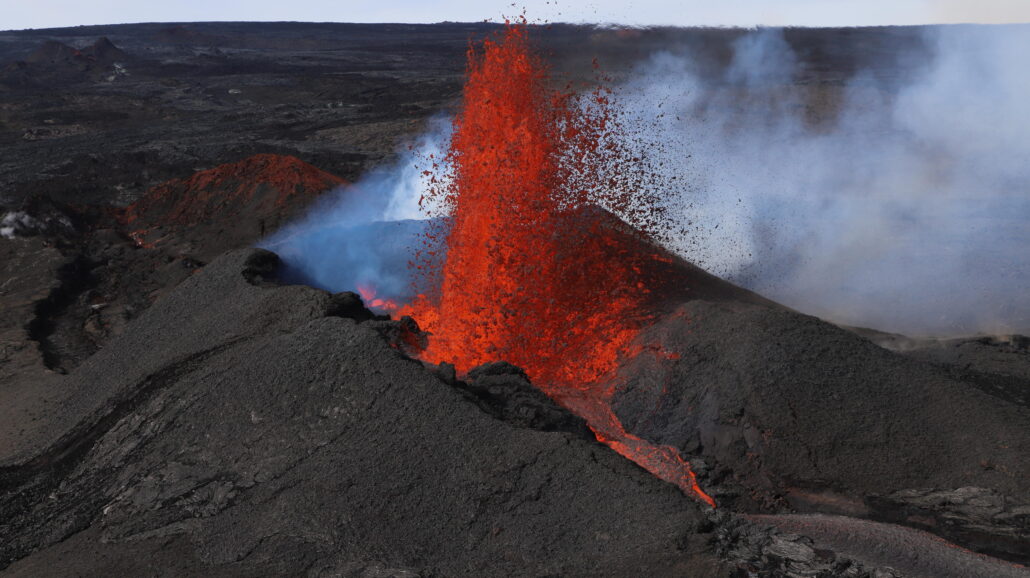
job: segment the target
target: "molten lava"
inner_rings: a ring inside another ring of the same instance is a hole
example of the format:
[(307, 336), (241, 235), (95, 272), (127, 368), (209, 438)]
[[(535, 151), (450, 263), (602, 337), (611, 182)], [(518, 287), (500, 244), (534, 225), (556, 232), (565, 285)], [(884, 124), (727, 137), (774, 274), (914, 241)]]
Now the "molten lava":
[(486, 40), (482, 55), (471, 50), (462, 112), (456, 117), (449, 158), (454, 173), (434, 192), (453, 213), (438, 294), (422, 297), (408, 311), (434, 336), (424, 358), (432, 362), (448, 361), (463, 369), (501, 358), (520, 366), (538, 383), (590, 384), (615, 368), (618, 355), (636, 334), (633, 322), (648, 288), (639, 278), (640, 262), (615, 240), (603, 220), (592, 216), (597, 204), (620, 210), (646, 223), (654, 207), (635, 202), (622, 174), (612, 170), (622, 148), (611, 134), (617, 124), (603, 91), (594, 91), (587, 100), (549, 88), (547, 69), (529, 49), (526, 26), (513, 24), (499, 41)]
[(377, 297), (377, 291), (375, 287), (370, 284), (358, 284), (357, 291), (364, 303), (371, 309), (387, 312), (397, 311), (400, 307), (394, 300), (381, 298)]
[(647, 317), (645, 304), (655, 284), (648, 274), (669, 259), (648, 238), (660, 232), (661, 210), (646, 192), (649, 177), (621, 138), (621, 126), (604, 88), (578, 96), (571, 89), (555, 90), (543, 61), (531, 51), (525, 22), (507, 26), (502, 37), (485, 41), (481, 52), (470, 49), (463, 106), (455, 120), (446, 174), (428, 194), (452, 214), (442, 269), (429, 273), (439, 287), (400, 311), (413, 316), (431, 337), (422, 358), (433, 363), (450, 362), (463, 371), (489, 361), (504, 360), (524, 368), (536, 384), (559, 402), (571, 394), (593, 394), (594, 403), (579, 403), (573, 408), (591, 423), (599, 440), (663, 478), (712, 503), (697, 485), (689, 466), (673, 448), (657, 447), (626, 433), (606, 402), (600, 383), (614, 371)]
[(607, 445), (620, 454), (630, 459), (660, 479), (678, 486), (683, 491), (698, 498), (714, 508), (717, 503), (701, 489), (689, 464), (674, 447), (666, 445), (655, 445), (624, 430), (620, 421), (611, 409), (607, 396), (570, 394), (563, 396), (559, 393), (558, 398), (567, 408), (587, 419), (590, 427), (598, 440)]

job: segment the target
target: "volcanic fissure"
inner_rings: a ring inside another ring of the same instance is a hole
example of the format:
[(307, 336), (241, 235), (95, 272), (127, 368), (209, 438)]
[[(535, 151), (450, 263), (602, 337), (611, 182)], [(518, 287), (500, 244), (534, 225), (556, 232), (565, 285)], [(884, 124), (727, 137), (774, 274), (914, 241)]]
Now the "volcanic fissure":
[(432, 183), (426, 199), (450, 212), (450, 227), (445, 236), (446, 258), (419, 263), (426, 290), (399, 311), (415, 318), (431, 337), (421, 359), (432, 363), (451, 362), (462, 372), (489, 361), (504, 360), (524, 368), (539, 388), (586, 419), (600, 441), (652, 472), (712, 506), (716, 503), (699, 488), (689, 465), (673, 447), (656, 446), (626, 432), (607, 401), (613, 388), (612, 375), (647, 319), (646, 306), (659, 284), (649, 273), (662, 253), (652, 241), (662, 234), (662, 210), (647, 185), (649, 177), (638, 154), (622, 139), (622, 126), (603, 84), (579, 93), (570, 86), (556, 88), (543, 59), (532, 50), (525, 21), (508, 24), (501, 35), (484, 41), (481, 51), (470, 47), (463, 105), (457, 115), (446, 161), (427, 171)]

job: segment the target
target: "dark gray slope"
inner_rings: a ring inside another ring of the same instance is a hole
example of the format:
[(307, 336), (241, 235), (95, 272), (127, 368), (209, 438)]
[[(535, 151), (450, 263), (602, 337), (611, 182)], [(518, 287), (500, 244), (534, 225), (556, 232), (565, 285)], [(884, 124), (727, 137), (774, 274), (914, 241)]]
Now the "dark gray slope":
[(990, 394), (1030, 408), (1030, 338), (1022, 335), (999, 335), (933, 340), (911, 340), (911, 345), (901, 350), (905, 355), (940, 366), (958, 379), (972, 383)]
[[(1, 547), (7, 575), (418, 575), (725, 575), (700, 527), (704, 519), (694, 502), (604, 447), (575, 433), (530, 429), (524, 420), (505, 421), (504, 414), (527, 415), (525, 411), (487, 412), (465, 392), (403, 355), (382, 336), (398, 329), (387, 322), (328, 317), (330, 295), (310, 288), (253, 284), (274, 271), (277, 259), (266, 251), (240, 251), (212, 263), (154, 305), (124, 333), (66, 378), (72, 399), (28, 435), (7, 446), (0, 498)], [(526, 395), (518, 403), (547, 403)]]
[(815, 547), (843, 553), (869, 566), (890, 567), (908, 578), (1030, 578), (1030, 570), (1021, 566), (976, 554), (948, 543), (928, 533), (903, 527), (838, 516), (813, 515), (752, 516), (756, 523), (769, 524), (792, 534), (803, 534), (813, 538)]
[(0, 239), (0, 451), (7, 452), (7, 442), (35, 418), (34, 411), (62, 398), (61, 388), (53, 386), (56, 376), (51, 372), (44, 369), (39, 340), (43, 339), (48, 328), (45, 322), (62, 296), (62, 282), (61, 273), (71, 262), (56, 249), (45, 246), (36, 239)]
[(170, 367), (190, 364), (236, 341), (275, 331), (291, 331), (303, 323), (323, 315), (329, 300), (329, 294), (304, 287), (283, 287), (271, 292), (248, 282), (243, 276), (273, 275), (279, 259), (270, 253), (255, 253), (246, 250), (231, 253), (224, 258), (221, 266), (204, 270), (188, 279), (142, 315), (131, 331), (116, 338), (84, 363), (65, 387), (69, 399), (48, 409), (48, 419), (29, 421), (13, 439), (4, 439), (0, 447), (0, 467), (22, 464), (63, 438), (79, 438), (83, 432), (70, 429), (78, 423), (93, 423), (111, 411), (115, 403), (136, 395), (140, 386)]
[[(884, 517), (869, 497), (912, 488), (953, 489), (971, 485), (999, 493), (1018, 506), (1030, 504), (1030, 412), (1025, 406), (991, 394), (934, 366), (888, 351), (857, 335), (817, 319), (786, 310), (745, 304), (691, 301), (644, 334), (643, 341), (667, 355), (640, 355), (622, 368), (622, 383), (612, 405), (629, 430), (654, 442), (670, 444), (701, 458), (703, 484), (722, 489), (721, 504), (768, 511), (790, 504), (798, 509)], [(1030, 533), (1021, 529), (1013, 542), (1013, 527), (1026, 523), (1018, 515), (997, 528), (976, 528), (981, 533), (999, 532), (995, 541), (981, 535), (973, 545), (998, 548), (994, 553), (1018, 560), (1030, 559)], [(923, 522), (950, 539), (962, 539), (960, 516), (945, 514), (936, 522), (924, 516)]]

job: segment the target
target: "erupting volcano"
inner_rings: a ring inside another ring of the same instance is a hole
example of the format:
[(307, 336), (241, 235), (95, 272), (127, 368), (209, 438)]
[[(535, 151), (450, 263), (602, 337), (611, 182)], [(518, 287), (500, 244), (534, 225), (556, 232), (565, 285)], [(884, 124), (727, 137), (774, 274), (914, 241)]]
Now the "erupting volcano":
[(524, 18), (512, 24), (185, 23), (169, 33), (148, 24), (0, 33), (0, 59), (41, 52), (56, 58), (0, 66), (0, 375), (0, 577), (181, 575), (186, 576), (791, 576), (1028, 578), (1030, 573), (1030, 343), (1027, 294), (1030, 236), (1026, 133), (1013, 119), (1030, 119), (1030, 92), (1018, 55), (1030, 53), (1028, 26), (713, 29), (580, 24), (528, 25)]
[(456, 119), (449, 155), (451, 174), (429, 193), (440, 197), (453, 216), (438, 294), (421, 297), (409, 310), (434, 337), (424, 359), (434, 362), (448, 361), (463, 369), (501, 358), (521, 366), (539, 383), (588, 386), (613, 369), (619, 354), (633, 338), (638, 307), (648, 289), (639, 273), (641, 267), (616, 243), (594, 205), (601, 205), (628, 213), (640, 224), (657, 224), (657, 208), (633, 196), (624, 149), (613, 135), (618, 125), (601, 90), (584, 98), (550, 88), (547, 68), (530, 49), (525, 25), (509, 25), (501, 39), (485, 41), (482, 54), (470, 50), (463, 109)]
[[(608, 390), (606, 382), (647, 318), (645, 304), (659, 283), (651, 273), (670, 258), (650, 240), (662, 232), (662, 211), (648, 188), (649, 180), (641, 159), (623, 139), (622, 128), (604, 87), (577, 95), (570, 86), (556, 90), (545, 63), (531, 50), (526, 22), (509, 24), (500, 38), (485, 40), (481, 53), (470, 48), (463, 106), (455, 121), (445, 174), (434, 180), (429, 196), (452, 213), (442, 269), (426, 272), (440, 286), (402, 311), (415, 317), (432, 336), (422, 359), (433, 363), (450, 362), (463, 372), (485, 362), (504, 360), (524, 368), (538, 386), (558, 400), (585, 394), (598, 401)], [(657, 474), (715, 505), (698, 487), (688, 465), (673, 448), (656, 448), (626, 433), (605, 403), (574, 403), (603, 442)]]

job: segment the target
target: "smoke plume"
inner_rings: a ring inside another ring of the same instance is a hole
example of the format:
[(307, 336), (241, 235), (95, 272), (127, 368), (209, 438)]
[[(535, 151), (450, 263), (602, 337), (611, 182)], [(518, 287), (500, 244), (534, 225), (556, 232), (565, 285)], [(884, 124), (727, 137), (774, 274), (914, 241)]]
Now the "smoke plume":
[[(1020, 26), (957, 26), (929, 28), (924, 32), (932, 57), (903, 64), (893, 79), (861, 70), (841, 84), (802, 84), (804, 64), (779, 29), (759, 29), (737, 38), (729, 66), (714, 76), (688, 52), (670, 50), (653, 54), (616, 88), (615, 104), (648, 169), (661, 173), (654, 181), (676, 185), (665, 192), (672, 236), (662, 242), (700, 266), (791, 307), (841, 323), (912, 334), (954, 335), (981, 332), (1030, 332), (1030, 128), (1030, 77), (1022, 73), (1022, 58), (1030, 52), (1030, 35)], [(425, 216), (418, 208), (428, 183), (423, 172), (444, 155), (450, 138), (450, 122), (440, 119), (393, 164), (376, 170), (355, 184), (330, 194), (304, 219), (261, 243), (283, 256), (294, 279), (332, 290), (373, 287), (379, 296), (405, 301), (411, 294), (409, 263), (413, 250), (424, 246)]]
[(1030, 52), (1030, 36), (1023, 27), (940, 27), (925, 32), (933, 54), (929, 63), (909, 66), (902, 81), (888, 82), (861, 71), (836, 90), (839, 104), (834, 107), (819, 100), (819, 87), (798, 85), (799, 61), (779, 29), (757, 29), (734, 43), (732, 62), (719, 78), (702, 78), (690, 53), (661, 51), (640, 65), (618, 91), (622, 107), (660, 148), (650, 152), (652, 165), (676, 172), (686, 188), (669, 195), (669, 211), (680, 231), (672, 248), (699, 265), (796, 309), (843, 323), (915, 334), (1030, 331), (1030, 107), (1030, 77), (1023, 73), (1022, 58)]
[(448, 119), (436, 118), (430, 121), (429, 130), (414, 142), (400, 150), (396, 161), (373, 170), (358, 181), (325, 194), (303, 219), (289, 225), (261, 242), (260, 246), (276, 252), (284, 259), (286, 280), (308, 284), (331, 291), (360, 290), (367, 295), (374, 293), (379, 298), (403, 301), (412, 298), (412, 279), (408, 265), (415, 251), (425, 247), (424, 233), (429, 223), (426, 216), (440, 213), (431, 206), (419, 207), (430, 177), (423, 173), (442, 161), (450, 136), (451, 124)]

